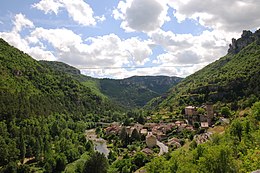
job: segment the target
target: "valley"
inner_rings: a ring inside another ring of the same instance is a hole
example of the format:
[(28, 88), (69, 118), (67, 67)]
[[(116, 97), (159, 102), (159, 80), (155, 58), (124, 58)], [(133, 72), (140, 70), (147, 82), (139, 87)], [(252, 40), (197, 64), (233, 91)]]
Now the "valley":
[(63, 172), (67, 173), (78, 172), (82, 173), (97, 170), (96, 172), (121, 172), (126, 173), (137, 172), (203, 172), (223, 173), (230, 172), (250, 172), (260, 169), (260, 157), (259, 153), (260, 139), (260, 79), (260, 29), (253, 33), (249, 31), (244, 31), (239, 39), (232, 42), (226, 56), (223, 57), (191, 75), (185, 78), (162, 76), (135, 76), (123, 79), (98, 79), (81, 74), (80, 70), (61, 62), (37, 61), (0, 38), (0, 147), (0, 172)]

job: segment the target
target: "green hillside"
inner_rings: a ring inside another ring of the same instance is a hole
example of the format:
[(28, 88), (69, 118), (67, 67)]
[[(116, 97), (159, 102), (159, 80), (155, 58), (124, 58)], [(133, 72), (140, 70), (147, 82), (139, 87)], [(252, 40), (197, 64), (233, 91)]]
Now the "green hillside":
[(73, 67), (61, 62), (51, 61), (39, 61), (39, 63), (43, 65), (61, 73), (64, 73), (69, 75), (91, 89), (94, 93), (103, 98), (109, 99), (113, 101), (120, 106), (128, 109), (135, 108), (139, 108), (144, 106), (147, 102), (156, 97), (160, 96), (168, 91), (172, 87), (174, 86), (183, 79), (178, 77), (158, 76), (134, 76), (129, 78), (121, 79), (115, 80), (117, 79), (98, 79), (87, 76), (80, 74), (79, 70)]
[[(120, 118), (120, 113), (107, 99), (103, 99), (88, 87), (72, 77), (72, 76), (49, 67), (36, 61), (26, 54), (11, 46), (2, 39), (0, 39), (0, 134), (0, 172), (61, 172), (69, 162), (71, 163), (80, 158), (82, 154), (92, 151), (91, 144), (87, 142), (84, 133), (85, 129), (94, 127), (96, 122), (101, 121), (110, 122), (113, 114), (116, 113), (116, 118)], [(73, 74), (78, 70), (67, 70)]]
[(239, 108), (251, 107), (254, 102), (260, 98), (260, 58), (260, 45), (259, 41), (260, 33), (260, 29), (253, 34), (249, 31), (244, 31), (241, 38), (237, 40), (233, 40), (233, 44), (230, 46), (229, 53), (225, 56), (186, 78), (175, 87), (174, 86), (166, 96), (154, 99), (154, 100), (148, 104), (152, 107), (154, 106), (158, 108), (167, 109), (171, 106), (175, 107), (189, 105), (200, 105), (206, 102), (230, 104), (231, 108), (235, 110)]
[(107, 95), (106, 97), (102, 92), (101, 94), (100, 88), (99, 79), (97, 79), (84, 75), (81, 74), (80, 70), (79, 70), (76, 68), (62, 62), (52, 61), (46, 61), (40, 60), (39, 63), (44, 66), (44, 67), (49, 68), (57, 72), (57, 73), (69, 75), (69, 76), (78, 81), (85, 86), (91, 89), (92, 92), (97, 95), (104, 99), (107, 99)]
[[(43, 65), (22, 52), (8, 45), (5, 41), (1, 39), (1, 49), (0, 47), (1, 55), (1, 77), (0, 81), (1, 97), (6, 98), (1, 100), (11, 99), (14, 97), (23, 97), (28, 103), (26, 104), (31, 104), (27, 111), (33, 112), (35, 114), (47, 115), (51, 112), (66, 113), (75, 113), (88, 114), (86, 113), (99, 110), (101, 112), (107, 109), (108, 104), (100, 97), (93, 92), (89, 87), (85, 86), (65, 73), (61, 73), (57, 70), (54, 70), (45, 65)], [(11, 106), (15, 106), (16, 101)]]
[(161, 95), (166, 92), (170, 88), (175, 85), (180, 81), (181, 81), (181, 78), (176, 77), (158, 76), (135, 76), (133, 77), (119, 80), (107, 79), (101, 79), (100, 82), (100, 88), (101, 92), (125, 107), (130, 108), (143, 107), (146, 103), (152, 99)]

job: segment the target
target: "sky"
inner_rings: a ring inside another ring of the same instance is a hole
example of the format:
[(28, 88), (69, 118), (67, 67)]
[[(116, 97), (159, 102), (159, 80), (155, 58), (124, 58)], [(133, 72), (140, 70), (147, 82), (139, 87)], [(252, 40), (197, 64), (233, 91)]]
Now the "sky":
[(185, 77), (227, 54), (228, 48), (232, 38), (239, 38), (243, 30), (249, 30), (254, 31), (260, 27), (260, 0), (121, 0), (6, 0), (1, 0), (0, 11), (0, 37), (8, 42), (38, 60), (61, 61), (80, 69), (83, 74), (98, 78), (109, 78), (120, 79), (136, 75), (140, 76), (149, 75), (161, 75)]

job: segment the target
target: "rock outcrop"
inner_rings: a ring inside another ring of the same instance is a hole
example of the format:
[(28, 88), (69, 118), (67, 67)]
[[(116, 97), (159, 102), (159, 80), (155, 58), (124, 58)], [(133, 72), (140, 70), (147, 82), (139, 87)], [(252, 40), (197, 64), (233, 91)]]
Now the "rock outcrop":
[(257, 41), (257, 44), (260, 44), (260, 29), (258, 30), (254, 33), (253, 33), (250, 31), (248, 31), (244, 30), (241, 36), (241, 38), (237, 39), (237, 40), (233, 38), (232, 40), (232, 44), (229, 45), (228, 53), (232, 54), (236, 54), (240, 52), (240, 50), (241, 50), (248, 45), (254, 42), (255, 41)]

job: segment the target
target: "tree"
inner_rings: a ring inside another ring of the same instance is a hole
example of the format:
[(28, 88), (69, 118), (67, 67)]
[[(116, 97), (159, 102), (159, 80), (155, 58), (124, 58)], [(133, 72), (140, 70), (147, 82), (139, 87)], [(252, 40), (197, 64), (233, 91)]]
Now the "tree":
[(198, 129), (200, 127), (200, 123), (198, 122), (194, 122), (194, 128)]
[(129, 126), (131, 122), (130, 118), (126, 117), (124, 120), (123, 125), (125, 126)]
[(145, 165), (145, 163), (149, 162), (148, 161), (147, 157), (144, 153), (140, 152), (137, 152), (132, 159), (132, 163), (136, 166), (137, 166), (137, 169)]
[(152, 162), (147, 163), (145, 167), (147, 171), (147, 172), (158, 173), (166, 173), (170, 172), (170, 167), (167, 163), (165, 158), (163, 157), (157, 157), (153, 159)]
[(143, 115), (142, 114), (141, 112), (137, 119), (137, 122), (141, 124), (145, 124), (145, 119)]
[(238, 119), (237, 119), (233, 121), (230, 128), (230, 134), (234, 136), (234, 137), (238, 137), (239, 141), (241, 142), (243, 127), (241, 123)]
[(135, 141), (135, 140), (139, 141), (141, 138), (140, 134), (139, 133), (136, 128), (135, 128), (132, 133), (131, 136), (131, 141)]
[(98, 152), (94, 152), (91, 156), (90, 159), (85, 162), (83, 170), (83, 173), (107, 173), (108, 167), (109, 166), (108, 161), (104, 155), (105, 154), (102, 154)]
[(126, 129), (126, 127), (123, 127), (120, 132), (119, 136), (123, 145), (126, 146), (128, 143), (128, 137), (129, 139)]
[(1, 145), (0, 150), (0, 166), (3, 166), (7, 164), (9, 162), (7, 161), (8, 155), (8, 146), (5, 141), (5, 140), (1, 135), (0, 137), (0, 147)]
[(229, 147), (222, 145), (216, 145), (218, 146), (213, 146), (205, 148), (205, 151), (204, 151), (202, 156), (200, 158), (199, 156), (198, 164), (200, 172), (204, 172), (221, 173), (233, 172), (237, 172), (236, 167), (236, 165), (232, 156), (232, 153)]
[(204, 109), (200, 107), (200, 108), (197, 109), (197, 113), (200, 115), (204, 115), (206, 111), (204, 110), (206, 109)]
[(256, 102), (252, 107), (252, 114), (255, 119), (259, 121), (260, 121), (260, 102)]
[(227, 107), (222, 107), (221, 110), (221, 114), (225, 116), (226, 117), (230, 117), (231, 116), (231, 112), (229, 108)]
[(67, 164), (67, 159), (64, 153), (62, 153), (58, 155), (56, 159), (56, 171), (59, 172), (63, 171), (65, 168)]

